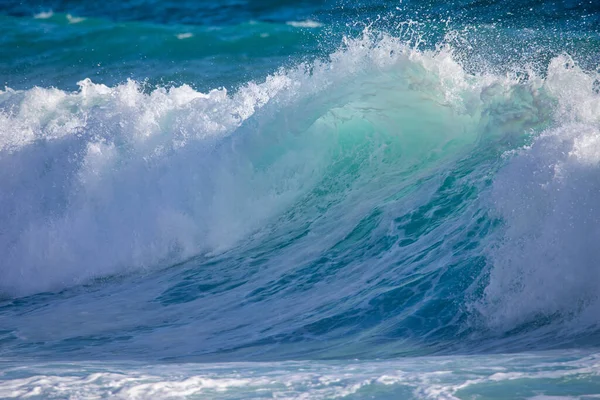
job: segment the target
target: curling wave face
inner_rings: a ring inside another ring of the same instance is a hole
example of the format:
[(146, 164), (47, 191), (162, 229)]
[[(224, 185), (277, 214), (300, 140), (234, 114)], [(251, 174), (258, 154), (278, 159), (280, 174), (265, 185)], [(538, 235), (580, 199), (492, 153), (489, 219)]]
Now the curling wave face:
[[(509, 74), (468, 72), (450, 43), (425, 51), (392, 36), (366, 31), (359, 39), (345, 39), (343, 46), (326, 59), (280, 70), (261, 83), (250, 82), (230, 94), (225, 88), (202, 93), (187, 86), (149, 89), (134, 80), (112, 87), (83, 80), (75, 92), (44, 88), (0, 91), (0, 290), (5, 299), (0, 317), (4, 356), (63, 354), (72, 357), (196, 360), (385, 357), (407, 354), (491, 351), (564, 346), (579, 340), (592, 345), (598, 322), (597, 279), (598, 193), (600, 100), (597, 74), (581, 69), (567, 54), (552, 58), (545, 71)], [(53, 322), (43, 333), (38, 328), (42, 321)]]

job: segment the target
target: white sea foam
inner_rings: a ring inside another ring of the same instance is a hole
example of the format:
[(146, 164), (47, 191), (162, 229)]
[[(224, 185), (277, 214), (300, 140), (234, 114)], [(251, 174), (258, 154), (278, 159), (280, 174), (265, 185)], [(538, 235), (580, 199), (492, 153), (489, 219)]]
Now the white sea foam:
[[(211, 163), (211, 151), (216, 139), (232, 131), (277, 93), (291, 83), (288, 77), (271, 77), (263, 86), (251, 84), (233, 96), (228, 96), (225, 90), (216, 90), (206, 94), (199, 93), (186, 86), (144, 94), (138, 84), (132, 82), (113, 88), (82, 81), (78, 92), (69, 93), (54, 89), (35, 89), (25, 92), (6, 91), (0, 94), (5, 111), (0, 116), (1, 184), (4, 194), (0, 199), (3, 209), (1, 242), (5, 251), (1, 271), (4, 289), (11, 291), (19, 288), (21, 282), (40, 288), (77, 282), (97, 274), (114, 273), (125, 267), (155, 265), (174, 253), (184, 258), (211, 244), (206, 230), (215, 218), (212, 235), (226, 234), (232, 240), (243, 232), (232, 223), (262, 216), (259, 204), (249, 216), (241, 209), (223, 207), (239, 198), (246, 198), (248, 205), (253, 203), (252, 194), (237, 192), (242, 187), (231, 180), (239, 173), (235, 164), (225, 165), (228, 155)], [(233, 222), (225, 228), (221, 225), (231, 218)]]
[(454, 399), (494, 394), (502, 396), (516, 388), (525, 396), (534, 399), (553, 399), (570, 387), (570, 382), (576, 382), (576, 391), (586, 398), (597, 398), (598, 366), (598, 355), (574, 355), (563, 353), (481, 356), (468, 357), (410, 358), (395, 361), (322, 363), (312, 362), (201, 364), (182, 364), (154, 365), (107, 363), (73, 363), (25, 365), (3, 365), (0, 370), (3, 374), (0, 390), (1, 398), (56, 397), (137, 399), (159, 399), (208, 397), (218, 399), (256, 398), (301, 399), (327, 399), (354, 396), (358, 398)]
[(508, 164), (495, 178), (491, 201), (505, 225), (505, 233), (498, 245), (490, 250), (491, 267), (489, 279), (481, 309), (493, 327), (508, 329), (543, 317), (558, 317), (571, 322), (564, 329), (581, 329), (571, 318), (577, 318), (590, 325), (600, 322), (597, 316), (600, 305), (596, 283), (600, 278), (600, 248), (596, 243), (600, 235), (600, 207), (598, 201), (600, 190), (600, 95), (594, 90), (595, 75), (581, 70), (568, 57), (562, 56), (551, 61), (543, 87), (557, 102), (552, 124), (529, 146), (510, 156)]

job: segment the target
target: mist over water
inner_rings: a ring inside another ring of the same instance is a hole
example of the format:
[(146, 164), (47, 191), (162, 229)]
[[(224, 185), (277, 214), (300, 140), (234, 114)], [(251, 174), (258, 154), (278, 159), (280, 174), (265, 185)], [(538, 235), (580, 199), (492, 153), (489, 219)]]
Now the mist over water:
[[(24, 5), (8, 3), (0, 19), (9, 28), (1, 37), (0, 80), (7, 81), (0, 100), (0, 397), (182, 398), (303, 398), (534, 398), (538, 396), (585, 396), (600, 393), (597, 370), (599, 228), (600, 103), (594, 5), (498, 4), (377, 3), (282, 6), (248, 3), (235, 13), (225, 5), (219, 12), (183, 1), (168, 14), (125, 2), (130, 13), (83, 4)], [(572, 377), (582, 382), (578, 387), (564, 383)]]

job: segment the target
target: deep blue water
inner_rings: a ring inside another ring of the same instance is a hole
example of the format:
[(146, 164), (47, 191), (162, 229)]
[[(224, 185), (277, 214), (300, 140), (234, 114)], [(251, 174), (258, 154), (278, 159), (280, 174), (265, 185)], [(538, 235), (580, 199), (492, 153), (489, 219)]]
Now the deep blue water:
[(0, 398), (431, 398), (435, 399), (590, 398), (600, 395), (599, 362), (600, 206), (600, 3), (575, 1), (302, 1), (287, 3), (268, 1), (0, 1), (0, 135)]

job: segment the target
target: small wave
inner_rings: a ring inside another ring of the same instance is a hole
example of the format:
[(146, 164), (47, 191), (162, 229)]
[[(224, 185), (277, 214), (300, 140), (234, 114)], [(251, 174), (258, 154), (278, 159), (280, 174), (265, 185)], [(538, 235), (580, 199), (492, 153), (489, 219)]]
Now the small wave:
[(86, 18), (82, 17), (77, 17), (70, 14), (67, 14), (66, 17), (69, 23), (71, 24), (75, 24), (80, 23), (86, 20)]
[(298, 28), (318, 28), (323, 26), (323, 24), (316, 21), (310, 20), (306, 20), (304, 21), (289, 21), (285, 24)]
[(35, 14), (34, 17), (36, 19), (47, 19), (51, 18), (54, 14), (55, 13), (51, 10), (47, 11), (46, 11)]
[(193, 34), (189, 32), (185, 32), (187, 33), (180, 33), (176, 35), (177, 39), (184, 40), (182, 39), (187, 39), (193, 37)]

